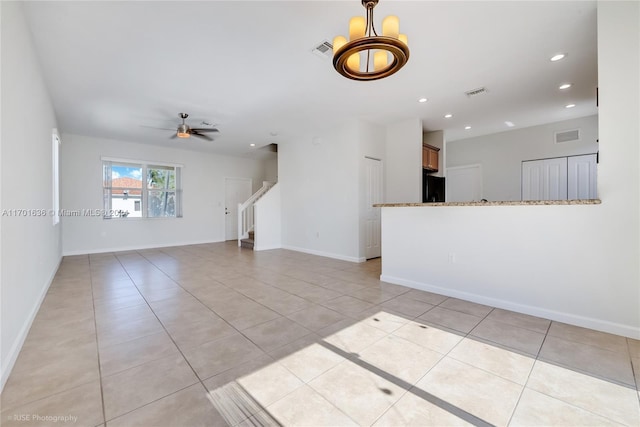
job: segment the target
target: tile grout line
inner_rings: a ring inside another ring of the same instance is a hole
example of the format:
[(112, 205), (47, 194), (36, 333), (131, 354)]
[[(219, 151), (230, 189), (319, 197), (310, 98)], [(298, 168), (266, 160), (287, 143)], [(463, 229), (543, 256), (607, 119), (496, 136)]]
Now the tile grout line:
[(640, 369), (640, 366), (636, 367), (633, 362), (634, 356), (632, 352), (631, 347), (630, 338), (626, 337), (625, 341), (627, 345), (628, 354), (631, 366), (632, 374), (634, 379), (639, 405), (640, 403), (640, 384), (637, 379), (640, 378), (640, 372), (637, 372), (637, 369)]
[[(152, 260), (147, 259), (143, 254), (139, 254), (156, 268), (163, 272), (164, 274), (181, 288), (195, 299), (201, 304), (227, 324), (227, 325), (235, 330), (246, 339), (259, 349), (259, 350), (268, 355), (269, 354), (246, 335), (241, 330), (237, 328), (228, 321), (214, 310), (204, 303), (196, 296), (189, 290), (185, 288), (177, 281), (163, 271), (158, 268), (156, 264), (154, 264)], [(277, 314), (282, 318), (289, 318), (273, 310), (268, 307), (263, 305), (249, 297), (243, 294), (242, 295), (254, 302), (261, 305)], [(249, 329), (278, 319), (275, 319), (271, 319), (251, 326), (245, 329)], [(177, 345), (171, 336), (171, 335), (159, 318), (158, 320), (161, 324), (176, 346), (177, 348)], [(213, 340), (200, 344), (201, 345), (216, 341), (223, 338), (218, 338)], [(156, 314), (152, 307), (147, 303), (154, 314), (157, 318)], [(226, 288), (232, 289), (222, 282), (218, 282), (223, 284)], [(132, 277), (131, 279), (137, 289), (137, 285), (135, 285), (135, 282)], [(205, 379), (212, 378), (210, 377), (206, 377)], [(146, 303), (146, 298), (143, 297)], [(199, 379), (201, 377), (197, 376)], [(313, 333), (312, 331), (309, 332)], [(214, 280), (216, 279), (211, 279)], [(186, 361), (186, 356), (185, 359)], [(206, 390), (206, 385), (205, 388)]]
[(526, 389), (530, 379), (532, 373), (539, 359), (540, 352), (541, 352), (551, 327), (553, 321), (549, 321), (543, 339), (537, 352), (534, 357), (534, 361), (531, 366), (528, 373), (516, 402), (509, 418), (507, 425), (510, 425), (521, 401), (523, 395)]
[[(418, 318), (436, 307), (435, 304), (432, 308), (417, 316), (412, 317), (402, 313), (396, 312), (398, 316), (405, 318), (407, 322), (393, 331), (389, 332), (379, 329), (380, 330), (386, 333), (386, 335), (370, 344), (358, 352), (359, 353), (371, 347), (386, 338), (393, 337), (407, 341), (433, 352), (441, 354), (443, 356), (419, 378), (412, 384), (406, 388), (401, 387), (403, 392), (398, 399), (387, 408), (373, 421), (372, 426), (377, 421), (400, 401), (405, 395), (409, 394), (412, 388), (416, 388), (416, 384), (420, 381), (446, 357), (448, 353), (452, 351), (459, 343), (454, 346), (446, 353), (442, 353), (428, 348), (402, 337), (395, 335), (394, 332), (411, 322), (415, 322)], [(319, 377), (327, 372), (348, 361), (358, 364), (359, 361), (366, 363), (357, 355), (343, 357), (344, 360), (326, 371), (322, 374), (318, 375), (314, 379)], [(322, 394), (312, 386), (308, 384), (314, 391), (324, 398)], [(365, 319), (350, 318), (352, 320), (361, 321)], [(375, 306), (384, 309), (380, 304)], [(341, 410), (330, 402), (330, 403), (339, 410)], [(362, 312), (369, 310), (368, 308)], [(331, 346), (333, 344), (326, 343)]]
[[(174, 395), (198, 384), (198, 382), (194, 383), (186, 386), (180, 389), (170, 393), (164, 396), (162, 396), (140, 406), (118, 415), (110, 419), (109, 422), (116, 420), (140, 409), (148, 406), (158, 401), (163, 399)], [(104, 424), (107, 427), (108, 422), (106, 420)]]
[[(574, 372), (589, 376), (595, 379), (605, 381), (609, 383), (624, 387), (633, 389), (635, 384), (635, 390), (638, 391), (631, 356), (628, 352), (626, 355), (621, 352), (579, 341), (571, 340), (561, 336), (550, 334), (550, 330), (553, 323), (560, 324), (563, 323), (550, 320), (550, 326), (544, 340), (543, 345), (547, 338), (550, 338), (564, 342), (575, 344), (611, 354), (622, 356), (627, 356), (629, 364), (627, 366), (631, 368), (632, 379), (632, 383), (628, 383), (619, 379), (608, 377), (604, 374), (600, 373), (591, 372), (583, 368), (573, 366), (568, 363), (546, 358), (541, 358), (538, 356), (536, 360), (574, 371)], [(627, 343), (627, 337), (618, 336), (625, 339), (625, 343)], [(604, 332), (593, 330), (589, 330), (595, 332), (604, 333)], [(639, 404), (640, 402), (640, 395), (639, 397)], [(542, 349), (541, 345), (540, 352)], [(618, 335), (610, 334), (616, 336)]]
[[(276, 361), (272, 356), (255, 343), (248, 337), (228, 322), (200, 300), (188, 290), (170, 276), (163, 271), (159, 269), (155, 263), (147, 258), (143, 254), (137, 253), (143, 258), (157, 269), (159, 270), (186, 292), (190, 294), (194, 298), (215, 314), (228, 325), (244, 337), (259, 349), (263, 354), (250, 359), (238, 366), (240, 366), (252, 362), (265, 355), (272, 360)], [(211, 392), (208, 387), (204, 384), (204, 381), (229, 371), (235, 368), (230, 368), (206, 378), (201, 378), (198, 374), (166, 328), (142, 293), (138, 290), (141, 295), (173, 343), (198, 380), (201, 385), (208, 394)], [(130, 275), (126, 268), (116, 255), (116, 257), (136, 288), (135, 280)], [(154, 401), (160, 400), (176, 393), (177, 391), (165, 396), (159, 398)], [(244, 419), (247, 420), (256, 414), (253, 414)], [(145, 406), (153, 402), (149, 402), (141, 407)], [(132, 412), (140, 408), (139, 407), (131, 411)], [(217, 339), (208, 342), (218, 341)], [(190, 387), (194, 384), (192, 384), (187, 387)]]
[(103, 420), (104, 425), (107, 426), (104, 392), (102, 370), (100, 356), (100, 352), (99, 337), (96, 317), (95, 302), (95, 298), (93, 284), (93, 273), (91, 267), (91, 259), (90, 255), (87, 255), (87, 259), (89, 268), (89, 275), (92, 298), (93, 317), (93, 321), (96, 334), (96, 348), (98, 368), (99, 379), (101, 399), (102, 410)]
[[(151, 260), (147, 258), (143, 253), (137, 253), (140, 255), (186, 292), (188, 293), (207, 308), (223, 320), (247, 339), (267, 354), (269, 354), (242, 332), (244, 331), (237, 328), (225, 319), (201, 300), (189, 290), (183, 287), (178, 280), (175, 279), (160, 268)], [(320, 306), (336, 312), (349, 318), (350, 316), (327, 307), (320, 303), (316, 303), (296, 294), (291, 293), (268, 283), (256, 278), (242, 274), (239, 277), (247, 277), (261, 283), (274, 289), (282, 291), (296, 297), (303, 299), (311, 304), (319, 305)], [(283, 314), (263, 304), (259, 301), (250, 296), (243, 293), (232, 288), (223, 282), (215, 279), (211, 279), (234, 291), (242, 295), (246, 298), (256, 303), (277, 314), (281, 317), (292, 321), (297, 324), (299, 324), (288, 317), (288, 315)], [(310, 282), (285, 274), (277, 272), (273, 270), (269, 270), (281, 275), (313, 285), (320, 287), (326, 290), (333, 290)], [(244, 329), (245, 330), (262, 325), (277, 319), (272, 319), (256, 324)], [(165, 251), (161, 250), (159, 251), (178, 261), (180, 260)], [(313, 331), (309, 330), (311, 333), (306, 335), (316, 334), (317, 331)], [(350, 296), (347, 293), (340, 296)], [(374, 308), (380, 304), (374, 304)], [(200, 258), (206, 260), (205, 256)], [(402, 293), (403, 294), (411, 290), (408, 290)], [(368, 301), (360, 300), (361, 301), (369, 303)], [(135, 286), (135, 280), (132, 279), (133, 282)], [(307, 329), (304, 325), (299, 325)], [(210, 342), (217, 340), (207, 341)], [(300, 311), (305, 310), (303, 309), (299, 310)]]
[[(521, 398), (527, 383), (528, 383), (532, 373), (533, 369), (538, 361), (541, 361), (540, 356), (541, 351), (544, 344), (549, 336), (553, 336), (554, 335), (549, 335), (549, 333), (551, 326), (553, 322), (550, 321), (539, 348), (534, 357), (534, 363), (531, 368), (528, 375), (522, 390), (514, 407), (514, 411), (513, 411), (509, 420), (510, 423), (512, 419), (516, 409), (520, 403)], [(205, 304), (192, 294), (191, 291), (187, 290), (188, 289), (181, 287), (183, 286), (166, 273), (163, 270), (159, 269), (161, 271), (167, 276), (172, 280), (170, 281), (177, 283), (177, 285), (188, 293), (210, 310), (215, 313), (215, 311), (211, 309)], [(491, 308), (493, 309), (487, 313), (484, 318), (480, 321), (476, 327), (472, 328), (470, 332), (466, 333), (466, 334), (463, 338), (471, 337), (471, 332), (483, 321), (495, 310), (495, 308)], [(114, 254), (120, 263), (120, 264), (124, 269), (135, 285), (135, 281), (131, 278), (127, 269), (117, 256), (117, 255)], [(430, 311), (437, 306), (439, 306), (445, 302), (448, 298), (447, 298), (424, 313), (422, 315)], [(448, 355), (451, 351), (459, 345), (461, 341), (460, 341), (453, 347), (447, 352), (443, 358)], [(273, 288), (281, 290), (284, 292), (288, 293), (288, 292), (280, 288), (278, 288), (274, 286), (267, 283), (264, 284)], [(627, 353), (630, 353), (629, 340), (625, 341), (627, 346)], [(95, 301), (93, 301), (94, 315), (94, 327), (96, 322), (95, 315)], [(511, 326), (518, 327), (507, 322), (503, 322), (499, 320), (495, 320), (500, 323), (504, 323)], [(396, 298), (407, 293), (408, 291), (405, 292), (394, 296), (393, 298)], [(158, 268), (155, 264), (142, 255), (143, 258), (147, 259), (154, 267)], [(226, 285), (222, 282), (220, 282), (212, 278), (211, 280), (215, 280), (216, 282), (220, 283), (226, 287), (228, 288), (230, 287)], [(636, 380), (634, 376), (634, 384), (636, 385), (636, 389), (637, 391), (638, 385), (637, 380)], [(260, 304), (258, 301), (256, 301), (249, 297), (243, 294), (246, 298), (250, 299)], [(441, 307), (455, 312), (459, 312), (457, 310), (453, 310), (445, 307)], [(564, 402), (566, 403), (577, 408), (579, 408), (579, 407), (572, 404), (568, 402)], [(165, 331), (170, 337), (173, 340), (167, 329), (165, 327)], [(150, 305), (147, 301), (143, 296), (143, 298), (149, 307)], [(103, 412), (104, 412), (104, 396), (102, 396), (103, 400)], [(418, 316), (413, 318), (414, 322), (415, 320), (421, 316)], [(587, 412), (591, 412), (591, 411), (581, 408), (580, 409), (587, 411)], [(285, 274), (283, 274), (284, 276), (288, 277), (292, 277), (294, 276), (288, 276)], [(255, 279), (257, 281), (263, 283), (261, 280)], [(388, 411), (392, 406), (393, 408), (393, 405), (386, 409)], [(603, 417), (605, 416), (597, 414), (593, 414)], [(294, 277), (295, 278), (294, 279), (303, 281), (305, 280), (298, 279)], [(93, 294), (93, 283), (92, 285), (92, 296)], [(152, 307), (151, 309), (154, 313), (155, 316), (155, 312)], [(556, 399), (556, 398), (552, 396), (548, 396), (554, 399)], [(323, 286), (313, 284), (316, 286), (322, 287)], [(286, 315), (282, 315), (283, 317), (288, 318)], [(233, 329), (237, 330), (236, 328), (231, 325)], [(179, 261), (180, 261), (180, 259), (176, 258), (173, 258)], [(574, 341), (577, 343), (584, 344), (577, 341)], [(100, 373), (100, 378), (102, 381), (102, 376)], [(137, 286), (135, 287), (139, 290), (137, 291), (140, 292), (138, 287)], [(523, 329), (528, 330), (530, 329), (525, 328), (521, 328)], [(174, 340), (174, 345), (178, 346), (177, 345)], [(595, 346), (591, 346), (594, 347), (599, 348), (601, 347)], [(199, 258), (203, 259), (207, 258), (201, 257)], [(377, 306), (381, 308), (379, 303)], [(157, 318), (159, 322), (159, 319), (156, 315), (156, 320)], [(241, 331), (237, 331), (243, 335)], [(633, 363), (632, 365), (632, 373), (633, 371)], [(101, 393), (102, 391), (102, 383), (101, 385)], [(324, 288), (325, 289), (331, 290), (332, 289)], [(280, 315), (282, 313), (276, 312)], [(566, 340), (572, 342), (574, 342), (571, 340)], [(432, 367), (427, 373), (432, 369), (434, 368)], [(213, 253), (215, 252), (211, 251), (209, 252)], [(273, 271), (278, 272), (274, 270), (268, 270)], [(358, 299), (357, 297), (351, 297)], [(306, 300), (304, 297), (300, 297), (302, 298)], [(388, 335), (389, 335), (393, 333), (388, 333)], [(562, 401), (562, 399), (558, 399), (558, 400)], [(313, 301), (310, 302), (315, 304)], [(196, 377), (199, 378), (197, 375), (196, 373)], [(350, 296), (349, 294), (344, 294)], [(301, 311), (305, 309), (301, 309), (300, 311)], [(610, 418), (606, 417), (604, 417), (608, 419)], [(267, 323), (268, 321), (267, 322), (263, 322), (263, 323)], [(279, 273), (277, 274), (281, 274), (283, 273)], [(463, 313), (465, 312), (461, 312), (459, 313)], [(401, 316), (405, 316), (407, 315), (403, 315)], [(357, 320), (359, 319), (355, 319), (353, 320)], [(538, 331), (534, 331), (532, 332), (536, 332)], [(103, 413), (103, 417), (104, 417), (104, 413)], [(487, 341), (491, 342), (490, 340)], [(269, 353), (264, 352), (267, 354)], [(142, 406), (146, 406), (146, 403), (145, 405)], [(173, 394), (177, 392), (172, 393)], [(164, 324), (163, 327), (164, 329)], [(439, 360), (438, 363), (440, 362)], [(202, 379), (201, 382), (202, 384)], [(105, 421), (106, 423), (106, 418)]]
[[(301, 379), (287, 368), (287, 367), (279, 363), (279, 361), (274, 358), (269, 352), (267, 352), (255, 343), (248, 337), (242, 333), (242, 331), (235, 329), (244, 336), (251, 342), (263, 351), (266, 355), (272, 359), (286, 370), (289, 372), (301, 381), (303, 385), (305, 385), (309, 387), (321, 396), (322, 399), (327, 400), (319, 393), (309, 384), (313, 379), (309, 381), (305, 381)], [(310, 331), (311, 333), (299, 338), (300, 339), (302, 339), (309, 336), (310, 335), (318, 335), (318, 337), (322, 340), (324, 340), (324, 338), (317, 334), (316, 331)], [(351, 417), (346, 414), (339, 408), (332, 403), (328, 401), (326, 401), (330, 404), (340, 412), (342, 413), (350, 419), (352, 419)], [(273, 288), (281, 290), (281, 289), (269, 284), (253, 278), (251, 276), (247, 276), (257, 281)], [(391, 335), (391, 333), (386, 333), (388, 334), (383, 337), (382, 337), (369, 345), (367, 348), (374, 344)], [(211, 309), (199, 300), (195, 295), (191, 294), (191, 292), (185, 289), (186, 293), (187, 292), (195, 298), (202, 304), (204, 305), (208, 308), (215, 313), (215, 311)], [(288, 393), (280, 399), (277, 400), (281, 400), (293, 393), (301, 387), (299, 387), (295, 389)], [(337, 366), (350, 360), (350, 358), (344, 358), (344, 360), (340, 362), (335, 366)], [(253, 298), (246, 295), (246, 294), (242, 294), (246, 297), (259, 304), (261, 304), (257, 301), (253, 300)], [(252, 327), (258, 326), (262, 324), (267, 323), (273, 320), (275, 319), (273, 319), (253, 326)], [(168, 276), (170, 279), (174, 281), (182, 288), (182, 287), (177, 280), (176, 282), (172, 277)], [(151, 260), (149, 260), (141, 254), (142, 257), (146, 259), (152, 264), (157, 267)], [(352, 318), (351, 319), (348, 315), (346, 318), (354, 321), (358, 321), (358, 319)], [(282, 317), (288, 319), (288, 317), (278, 312), (275, 313), (278, 313)], [(406, 389), (403, 394), (400, 398), (410, 390)], [(223, 372), (217, 374), (207, 378), (207, 379), (223, 373)], [(323, 373), (323, 374), (330, 370), (336, 367), (334, 366)], [(307, 300), (303, 297), (299, 297), (304, 299), (309, 302), (314, 303), (312, 302)], [(292, 343), (289, 343), (282, 346), (283, 347)], [(208, 392), (208, 388), (207, 387), (203, 385)], [(228, 287), (225, 283), (221, 283), (227, 287)], [(392, 407), (394, 405), (391, 405), (388, 409)], [(264, 410), (266, 411), (267, 409), (265, 406)], [(298, 279), (294, 277), (294, 279), (299, 280), (301, 279)], [(325, 308), (331, 310), (330, 308), (326, 307)], [(298, 323), (293, 320), (291, 320), (295, 323)], [(378, 306), (380, 305), (374, 305), (374, 307)], [(323, 307), (321, 304), (317, 304)], [(366, 309), (362, 311), (365, 311), (369, 309)], [(292, 296), (293, 294), (288, 293)], [(304, 310), (303, 308), (299, 311)], [(234, 368), (230, 368), (229, 370), (233, 369)], [(271, 310), (268, 306), (267, 308)], [(277, 402), (278, 401), (272, 403), (273, 404)], [(291, 276), (286, 276), (289, 277), (293, 277)], [(322, 375), (322, 374), (318, 375), (318, 376)], [(405, 291), (403, 294), (406, 293)], [(232, 326), (233, 328), (233, 325), (229, 325)], [(297, 341), (296, 339), (294, 342)], [(249, 416), (247, 419), (250, 418)], [(406, 291), (409, 292), (409, 290)], [(135, 285), (135, 280), (134, 283)], [(328, 288), (323, 288), (326, 289)], [(340, 297), (335, 297), (338, 298)], [(273, 349), (276, 350), (278, 349)], [(251, 359), (254, 360), (256, 359)]]
[[(533, 370), (538, 362), (545, 363), (549, 363), (539, 358), (539, 357), (547, 337), (553, 337), (563, 339), (549, 334), (552, 325), (554, 321), (550, 321), (550, 322), (539, 350), (536, 355), (535, 359), (520, 396), (517, 402), (509, 421), (510, 424), (520, 402), (522, 395), (526, 389), (531, 390), (558, 401), (601, 418), (603, 418), (615, 423), (619, 422), (605, 415), (593, 411), (593, 410), (582, 407), (559, 397), (548, 394), (544, 392), (527, 387)], [(574, 368), (568, 367), (564, 367), (556, 362), (551, 363), (556, 366), (571, 370), (578, 373), (582, 373)], [(594, 374), (584, 374), (596, 379), (611, 382), (610, 380), (606, 380), (593, 375)], [(574, 341), (567, 340), (567, 341), (574, 342)]]
[[(122, 263), (118, 256), (115, 253), (114, 256), (122, 268), (134, 285), (149, 308), (152, 312), (154, 316), (158, 321), (169, 338), (187, 365), (188, 365), (198, 381), (183, 388), (154, 400), (155, 401), (162, 399), (186, 388), (190, 387), (199, 382), (204, 389), (208, 391), (202, 380), (175, 341), (155, 312), (147, 300), (138, 287), (126, 268)], [(147, 402), (149, 403), (133, 409), (126, 413), (130, 413), (153, 402)], [(121, 413), (118, 417), (125, 415)], [(105, 423), (107, 422), (105, 414)], [(141, 255), (145, 259), (147, 258)], [(155, 359), (156, 361), (161, 359)], [(139, 256), (140, 254), (136, 251)], [(116, 417), (112, 419), (118, 418)]]

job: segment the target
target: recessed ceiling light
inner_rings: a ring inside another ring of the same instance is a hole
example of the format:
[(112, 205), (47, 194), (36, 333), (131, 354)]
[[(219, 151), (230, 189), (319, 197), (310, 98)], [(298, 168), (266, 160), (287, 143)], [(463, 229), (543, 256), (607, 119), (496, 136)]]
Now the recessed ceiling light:
[(465, 126), (464, 130), (465, 129), (466, 130), (470, 130), (471, 128), (471, 126)]
[(250, 145), (251, 147), (255, 147), (257, 145), (255, 143), (251, 143)]
[(444, 117), (445, 118), (452, 118), (453, 116), (452, 114), (448, 113), (449, 114), (445, 114)]
[(421, 103), (425, 103), (429, 100), (428, 99), (423, 97), (423, 98), (418, 99), (418, 102)]
[(564, 107), (566, 108), (572, 108), (576, 106), (576, 104), (569, 104)]
[(561, 54), (557, 54), (551, 57), (550, 60), (553, 62), (558, 61), (564, 59), (567, 55), (563, 53), (559, 53)]
[(560, 90), (564, 90), (569, 88), (573, 86), (572, 85), (571, 83), (563, 83), (565, 84), (561, 84), (559, 87)]
[(504, 122), (506, 126), (510, 127), (514, 127), (516, 125), (512, 122), (510, 121), (506, 121)]

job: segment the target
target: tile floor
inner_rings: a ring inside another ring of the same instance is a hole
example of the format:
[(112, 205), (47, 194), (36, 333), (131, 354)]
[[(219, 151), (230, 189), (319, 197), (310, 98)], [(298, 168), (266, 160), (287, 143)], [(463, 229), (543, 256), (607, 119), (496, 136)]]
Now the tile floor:
[(356, 264), (283, 250), (256, 252), (238, 249), (233, 242), (97, 255), (65, 257), (31, 329), (2, 396), (1, 425), (143, 426), (147, 427), (289, 425), (320, 426), (537, 425), (640, 425), (640, 341), (638, 341), (380, 282), (380, 260)]

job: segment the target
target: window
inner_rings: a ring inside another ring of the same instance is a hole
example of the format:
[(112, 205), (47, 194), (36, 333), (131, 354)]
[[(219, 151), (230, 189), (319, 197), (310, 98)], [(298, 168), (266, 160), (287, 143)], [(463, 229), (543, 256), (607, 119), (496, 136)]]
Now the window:
[(180, 166), (103, 160), (103, 184), (104, 218), (174, 218), (181, 217), (181, 197)]
[(54, 226), (60, 222), (59, 209), (60, 211), (59, 192), (59, 156), (60, 138), (56, 129), (54, 129), (52, 133), (52, 212), (53, 224)]
[(171, 167), (154, 165), (147, 168), (147, 188), (148, 192), (147, 217), (176, 217), (176, 167)]

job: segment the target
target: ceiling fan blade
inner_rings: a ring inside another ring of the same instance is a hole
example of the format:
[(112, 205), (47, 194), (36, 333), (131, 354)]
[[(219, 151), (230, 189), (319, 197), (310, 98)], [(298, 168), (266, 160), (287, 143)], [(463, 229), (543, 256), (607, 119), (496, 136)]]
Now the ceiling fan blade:
[(174, 139), (177, 138), (177, 134), (175, 133), (173, 133), (171, 137), (170, 138), (170, 139)]
[(192, 131), (197, 132), (219, 132), (219, 130), (215, 128), (191, 128)]
[(209, 137), (210, 136), (205, 135), (195, 132), (194, 133), (192, 129), (191, 135), (201, 138), (202, 138), (209, 141), (213, 141), (213, 138)]

